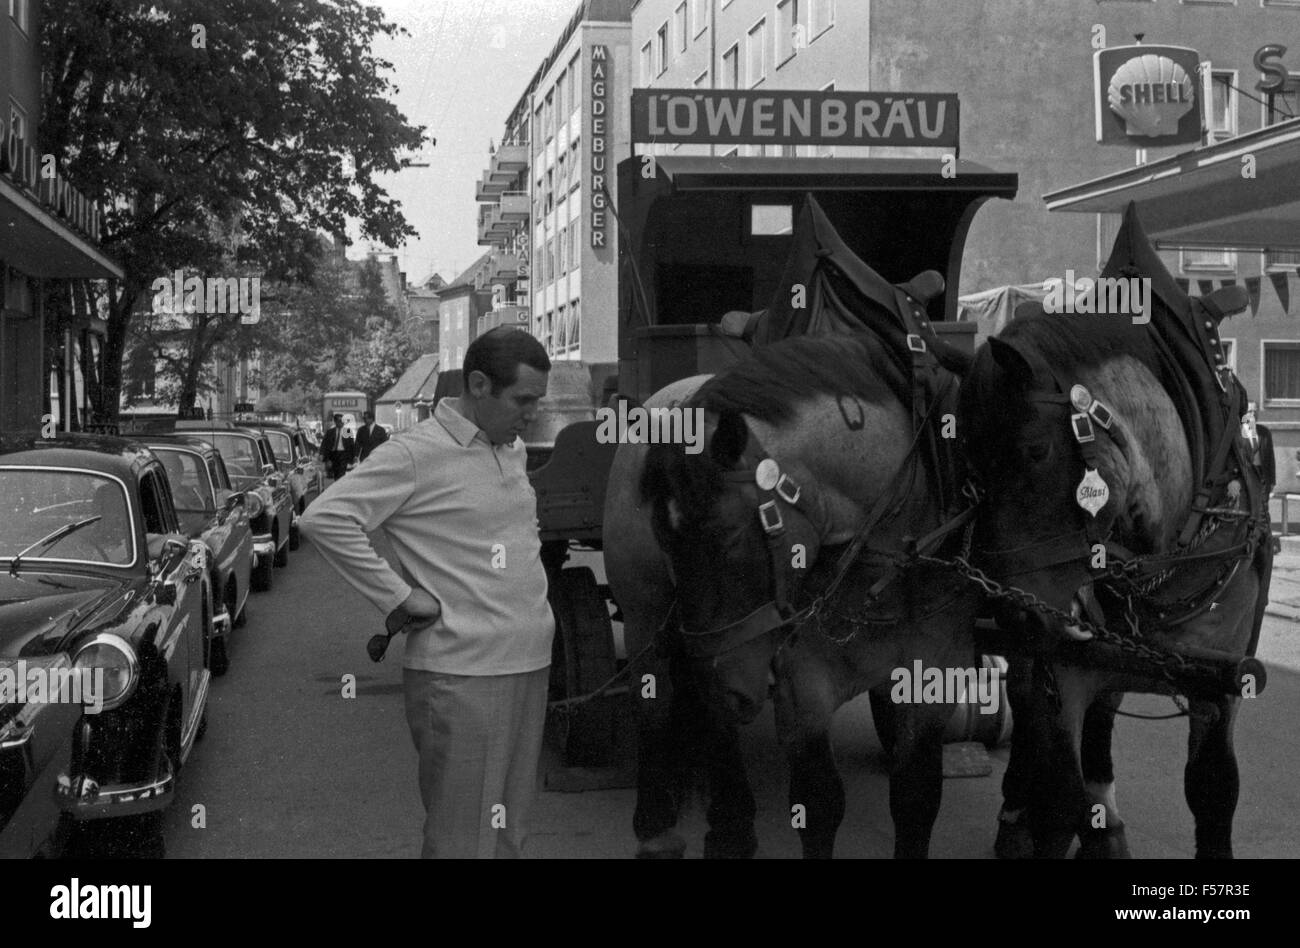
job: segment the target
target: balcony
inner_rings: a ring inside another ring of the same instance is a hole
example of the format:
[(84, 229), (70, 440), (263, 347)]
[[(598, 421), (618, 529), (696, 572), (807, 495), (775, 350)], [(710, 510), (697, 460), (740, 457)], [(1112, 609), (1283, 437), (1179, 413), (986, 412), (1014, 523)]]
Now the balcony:
[(528, 332), (531, 319), (531, 311), (527, 306), (507, 305), (498, 308), (479, 317), (476, 321), (476, 336), (480, 336), (498, 326), (512, 326)]
[(484, 172), (476, 187), (476, 200), (480, 202), (492, 202), (512, 186), (520, 173), (527, 170), (529, 145), (525, 144), (503, 144), (491, 158), (489, 166)]
[(500, 203), (484, 204), (479, 208), (478, 233), (478, 245), (502, 246), (511, 237), (518, 226), (528, 221), (530, 214), (530, 203), (526, 192), (505, 192), (501, 197)]
[(510, 253), (497, 253), (492, 256), (488, 268), (489, 282), (514, 282), (519, 276), (519, 255)]

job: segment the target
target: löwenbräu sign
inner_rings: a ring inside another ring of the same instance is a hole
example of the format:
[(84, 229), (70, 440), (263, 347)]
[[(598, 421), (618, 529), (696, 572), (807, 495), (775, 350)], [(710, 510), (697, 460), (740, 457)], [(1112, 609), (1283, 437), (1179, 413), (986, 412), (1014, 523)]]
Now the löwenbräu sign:
[(632, 141), (639, 143), (665, 143), (898, 146), (925, 147), (957, 147), (959, 140), (959, 107), (957, 94), (939, 93), (725, 90), (671, 89), (634, 89), (632, 95)]

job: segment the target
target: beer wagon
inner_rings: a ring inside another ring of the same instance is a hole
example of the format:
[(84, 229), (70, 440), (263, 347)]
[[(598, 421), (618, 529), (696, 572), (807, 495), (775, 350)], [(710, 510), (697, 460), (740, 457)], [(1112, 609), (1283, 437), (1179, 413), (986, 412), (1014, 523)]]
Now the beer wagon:
[(1013, 199), (1018, 178), (970, 162), (933, 159), (666, 157), (632, 157), (619, 164), (617, 215), (619, 226), (618, 372), (577, 412), (589, 417), (563, 426), (544, 444), (530, 444), (530, 479), (536, 492), (543, 553), (557, 625), (551, 683), (552, 708), (561, 720), (566, 763), (589, 766), (609, 765), (632, 741), (622, 726), (629, 702), (619, 700), (627, 686), (622, 681), (605, 688), (619, 670), (612, 623), (620, 617), (607, 589), (588, 566), (569, 565), (571, 549), (601, 550), (603, 508), (616, 444), (599, 442), (593, 411), (615, 392), (641, 402), (672, 381), (726, 369), (748, 353), (749, 343), (722, 327), (724, 313), (754, 314), (790, 290), (787, 269), (801, 207), (810, 194), (850, 250), (892, 283), (903, 284), (927, 269), (939, 272), (946, 282), (925, 305), (929, 320), (947, 340), (972, 351), (975, 325), (956, 322), (957, 290), (964, 245), (976, 210), (990, 198)]

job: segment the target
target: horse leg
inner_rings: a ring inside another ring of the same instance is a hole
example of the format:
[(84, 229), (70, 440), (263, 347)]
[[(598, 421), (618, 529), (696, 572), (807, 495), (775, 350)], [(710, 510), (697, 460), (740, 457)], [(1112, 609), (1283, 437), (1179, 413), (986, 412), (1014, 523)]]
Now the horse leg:
[(1185, 796), (1195, 821), (1196, 859), (1233, 858), (1231, 839), (1232, 824), (1239, 793), (1239, 777), (1233, 742), (1233, 729), (1239, 700), (1226, 696), (1215, 701), (1199, 700), (1190, 701), (1188, 756), (1184, 777)]
[(890, 809), (895, 829), (894, 858), (927, 859), (932, 829), (938, 814), (942, 792), (942, 733), (954, 712), (953, 704), (918, 704), (897, 708), (898, 734), (896, 753), (890, 773)]
[[(683, 858), (686, 847), (686, 841), (675, 832), (685, 785), (682, 746), (689, 732), (680, 702), (676, 700), (675, 689), (671, 684), (652, 699), (641, 697), (639, 689), (632, 689), (632, 699), (637, 703), (636, 716), (638, 731), (637, 795), (633, 821), (634, 832), (639, 842), (638, 858)], [(664, 661), (651, 659), (645, 667), (661, 682), (671, 682), (673, 675)]]
[(806, 689), (798, 689), (794, 682), (804, 678), (796, 673), (780, 673), (774, 703), (778, 737), (785, 749), (790, 771), (788, 800), (792, 824), (799, 834), (803, 855), (807, 859), (832, 858), (835, 838), (845, 812), (845, 793), (830, 743), (830, 723), (837, 702), (824, 676), (810, 675), (806, 680), (813, 683)]
[(1121, 692), (1103, 692), (1094, 700), (1085, 713), (1081, 738), (1080, 759), (1088, 810), (1086, 826), (1080, 835), (1079, 858), (1130, 858), (1124, 825), (1116, 806), (1112, 746), (1115, 715), (1123, 696)]
[(1089, 682), (1080, 670), (1055, 666), (1059, 709), (1049, 697), (1044, 686), (1044, 666), (1040, 663), (1034, 668), (1033, 713), (1042, 716), (1044, 731), (1040, 754), (1034, 764), (1033, 797), (1029, 808), (1036, 858), (1064, 858), (1081, 826), (1087, 805), (1079, 759), (1079, 750), (1085, 714), (1094, 697)]
[(1043, 738), (1042, 719), (1033, 713), (1031, 689), (1033, 684), (1032, 661), (1022, 656), (1008, 657), (1007, 698), (1012, 712), (1013, 724), (1008, 763), (1002, 783), (1003, 802), (998, 815), (998, 827), (994, 850), (998, 859), (1027, 859), (1033, 856), (1033, 840), (1027, 810), (1032, 793), (1033, 777), (1033, 763), (1037, 757), (1036, 749)]

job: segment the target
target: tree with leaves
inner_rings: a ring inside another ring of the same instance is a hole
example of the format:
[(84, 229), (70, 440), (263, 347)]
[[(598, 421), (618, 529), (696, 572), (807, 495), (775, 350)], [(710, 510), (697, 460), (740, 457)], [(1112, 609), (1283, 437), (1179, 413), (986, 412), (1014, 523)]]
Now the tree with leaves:
[[(390, 102), (389, 63), (371, 54), (372, 40), (399, 32), (375, 7), (347, 0), (45, 0), (42, 32), (43, 88), (42, 144), (76, 188), (100, 201), (102, 248), (122, 265), (126, 279), (108, 287), (101, 305), (107, 324), (105, 368), (98, 412), (116, 419), (128, 333), (156, 278), (187, 268), (211, 276), (233, 276), (227, 224), (237, 221), (239, 237), (233, 267), (257, 269), (267, 280), (297, 283), (313, 278), (319, 233), (343, 235), (349, 220), (358, 220), (363, 236), (389, 246), (400, 246), (414, 231), (375, 178), (403, 167), (400, 154), (418, 149), (425, 129), (411, 126)], [(193, 403), (200, 371), (183, 371), (178, 399), (182, 407)], [(213, 347), (202, 340), (189, 348), (200, 366)]]

